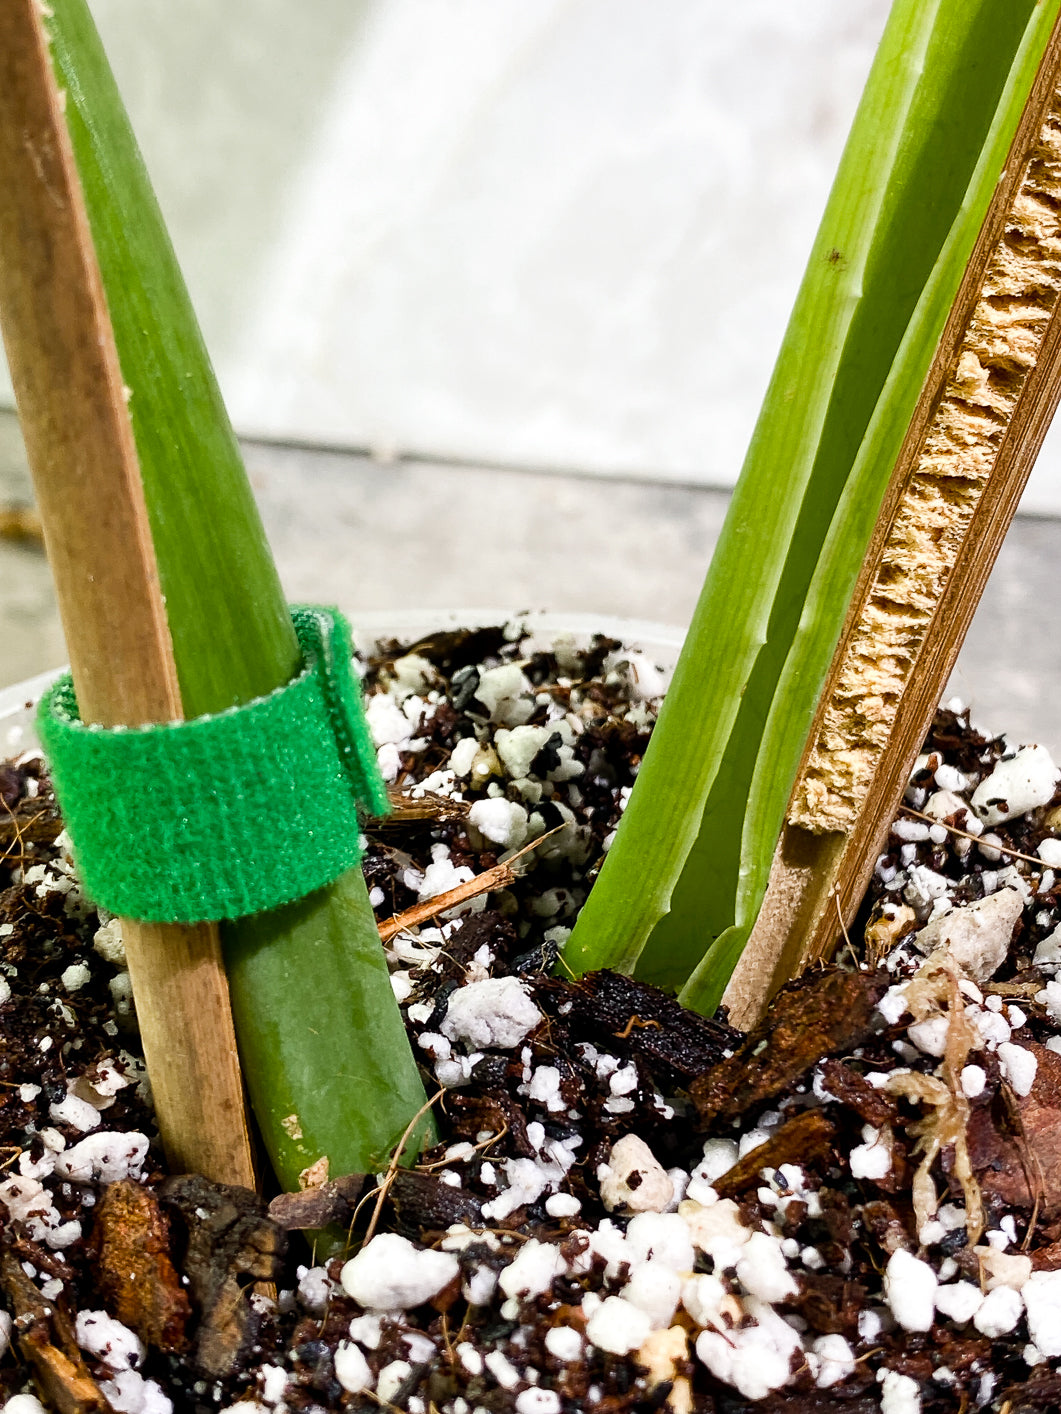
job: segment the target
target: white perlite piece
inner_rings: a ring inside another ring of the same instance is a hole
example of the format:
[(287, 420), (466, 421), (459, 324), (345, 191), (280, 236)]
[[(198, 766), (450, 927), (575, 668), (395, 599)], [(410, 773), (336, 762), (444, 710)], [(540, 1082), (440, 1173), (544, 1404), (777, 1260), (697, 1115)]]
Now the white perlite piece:
[(622, 650), (617, 666), (624, 664), (632, 686), (632, 697), (635, 702), (645, 702), (660, 698), (666, 690), (666, 679), (664, 673), (642, 652)]
[(304, 1308), (311, 1314), (320, 1316), (324, 1314), (336, 1288), (335, 1284), (321, 1265), (310, 1268), (299, 1267), (297, 1271), (298, 1279), (297, 1289), (299, 1298)]
[(1034, 964), (1041, 969), (1056, 972), (1061, 965), (1061, 926), (1058, 926), (1038, 943), (1033, 959)]
[(932, 1325), (938, 1284), (936, 1273), (929, 1264), (901, 1249), (894, 1252), (887, 1264), (884, 1283), (884, 1295), (896, 1320), (903, 1328), (912, 1331), (927, 1332)]
[(376, 748), (388, 745), (401, 746), (412, 738), (413, 727), (409, 719), (390, 695), (381, 693), (368, 697), (365, 707), (365, 714)]
[(1049, 981), (1043, 990), (1036, 993), (1035, 1000), (1045, 1007), (1051, 1018), (1056, 1023), (1061, 1023), (1061, 982), (1055, 981)]
[(450, 1041), (464, 1041), (474, 1048), (513, 1049), (541, 1022), (541, 1014), (532, 1000), (525, 984), (515, 977), (489, 978), (460, 988), (450, 994), (446, 1014), (439, 1028)]
[(336, 1350), (334, 1358), (334, 1369), (336, 1378), (344, 1390), (350, 1393), (359, 1393), (371, 1390), (375, 1382), (367, 1360), (358, 1345), (350, 1341), (341, 1341)]
[(746, 1291), (766, 1302), (774, 1303), (796, 1294), (799, 1286), (788, 1270), (778, 1239), (764, 1232), (753, 1232), (744, 1246), (736, 1266), (736, 1275)]
[(651, 1319), (648, 1314), (621, 1297), (611, 1295), (595, 1309), (587, 1322), (586, 1333), (589, 1340), (600, 1349), (616, 1355), (625, 1355), (638, 1348), (649, 1335), (652, 1327)]
[(471, 772), (474, 761), (480, 750), (479, 742), (475, 736), (460, 739), (454, 747), (449, 757), (448, 768), (458, 777), (465, 777)]
[(139, 1337), (124, 1325), (111, 1317), (103, 1310), (93, 1311), (79, 1311), (76, 1316), (75, 1335), (78, 1346), (104, 1363), (114, 1372), (124, 1369), (131, 1369), (141, 1364), (146, 1354), (146, 1349)]
[(863, 1143), (852, 1148), (849, 1158), (851, 1176), (856, 1179), (880, 1180), (890, 1172), (892, 1165), (892, 1150), (889, 1136), (883, 1134), (873, 1126), (865, 1125), (862, 1132)]
[(456, 1355), (464, 1369), (474, 1377), (481, 1374), (484, 1364), (482, 1355), (470, 1342), (459, 1342), (455, 1348)]
[(290, 1381), (287, 1371), (280, 1365), (265, 1363), (257, 1371), (257, 1380), (263, 1401), (267, 1407), (276, 1407), (282, 1403)]
[(991, 1339), (995, 1339), (1011, 1332), (1019, 1322), (1024, 1309), (1024, 1303), (1020, 1293), (1007, 1286), (997, 1286), (987, 1294), (973, 1318), (973, 1324), (981, 1333)]
[(949, 1018), (945, 1015), (927, 1018), (908, 1027), (907, 1032), (908, 1039), (917, 1049), (930, 1056), (940, 1057), (944, 1054), (949, 1028)]
[(80, 1132), (86, 1133), (96, 1128), (101, 1122), (100, 1113), (91, 1104), (69, 1092), (61, 1101), (51, 1104), (49, 1108), (49, 1116), (55, 1123), (66, 1123)]
[(115, 1414), (172, 1414), (173, 1404), (155, 1380), (145, 1378), (133, 1370), (124, 1370), (117, 1373), (113, 1379), (101, 1382), (100, 1389)]
[(516, 1414), (559, 1414), (562, 1406), (559, 1394), (553, 1390), (530, 1387), (519, 1394), (515, 1401)]
[(686, 1223), (694, 1246), (711, 1257), (717, 1269), (722, 1270), (735, 1267), (752, 1232), (741, 1222), (739, 1206), (731, 1199), (721, 1199), (705, 1207), (692, 1200), (683, 1201), (679, 1208), (679, 1214)]
[(448, 847), (439, 843), (432, 846), (432, 862), (427, 866), (415, 887), (420, 901), (424, 902), (441, 894), (446, 893), (462, 884), (470, 881), (474, 876), (470, 866), (455, 866), (449, 857)]
[(412, 1368), (411, 1363), (405, 1360), (394, 1360), (387, 1364), (380, 1370), (377, 1384), (377, 1401), (382, 1405), (390, 1404), (411, 1372)]
[(935, 1294), (935, 1306), (940, 1313), (959, 1324), (964, 1324), (973, 1319), (986, 1298), (978, 1286), (971, 1282), (962, 1280), (951, 1284), (940, 1285)]
[(91, 980), (91, 969), (83, 963), (73, 963), (62, 972), (60, 981), (67, 992), (75, 992), (79, 990)]
[(484, 1364), (497, 1382), (502, 1388), (511, 1389), (520, 1383), (520, 1375), (518, 1371), (508, 1359), (503, 1351), (496, 1349), (485, 1355)]
[(807, 1362), (818, 1388), (829, 1388), (845, 1379), (854, 1372), (855, 1366), (854, 1354), (848, 1341), (840, 1334), (829, 1334), (817, 1338), (806, 1355)]
[(471, 807), (468, 816), (469, 821), (486, 839), (507, 849), (521, 846), (527, 835), (527, 811), (518, 803), (509, 801), (503, 797), (488, 798), (476, 801)]
[(739, 1148), (736, 1141), (723, 1138), (716, 1138), (705, 1141), (702, 1161), (692, 1171), (691, 1178), (710, 1185), (736, 1164), (739, 1157)]
[(90, 1135), (57, 1157), (55, 1165), (55, 1173), (63, 1178), (82, 1183), (97, 1182), (108, 1184), (122, 1179), (139, 1177), (149, 1146), (148, 1136), (138, 1132), (123, 1133), (104, 1131)]
[(481, 674), (478, 685), (475, 690), (475, 697), (487, 710), (492, 722), (510, 727), (521, 725), (527, 722), (535, 710), (534, 688), (517, 664), (505, 664)]
[(1036, 1076), (1038, 1062), (1034, 1053), (1025, 1047), (1008, 1042), (1002, 1042), (997, 1049), (997, 1053), (1003, 1075), (1018, 1096), (1027, 1096), (1031, 1090)]
[(494, 747), (509, 777), (514, 780), (522, 780), (528, 776), (532, 762), (552, 734), (552, 728), (523, 725), (510, 729), (500, 729), (494, 737)]
[(0, 1185), (0, 1200), (13, 1220), (26, 1223), (32, 1240), (45, 1243), (54, 1250), (62, 1250), (81, 1237), (81, 1225), (79, 1219), (63, 1223), (50, 1193), (39, 1180), (21, 1174), (3, 1181)]
[(565, 1273), (566, 1263), (558, 1247), (550, 1243), (544, 1243), (536, 1239), (530, 1239), (522, 1246), (513, 1262), (501, 1272), (498, 1283), (507, 1297), (534, 1297), (549, 1291), (555, 1278)]
[(681, 1298), (682, 1280), (666, 1263), (657, 1260), (644, 1262), (633, 1267), (630, 1278), (621, 1294), (623, 1298), (649, 1316), (654, 1330), (663, 1330), (670, 1326)]
[(1023, 904), (1020, 894), (1016, 889), (1007, 887), (964, 907), (954, 909), (929, 923), (912, 939), (919, 950), (926, 954), (943, 947), (974, 981), (982, 983), (990, 979), (1002, 964), (1008, 954), (1015, 926), (1021, 915)]
[(960, 1079), (962, 1090), (967, 1098), (977, 1098), (983, 1091), (986, 1084), (986, 1072), (982, 1067), (976, 1064), (969, 1064), (962, 1069)]
[(646, 1213), (632, 1217), (626, 1232), (626, 1249), (639, 1260), (657, 1258), (679, 1273), (692, 1271), (695, 1261), (695, 1252), (685, 1219), (677, 1213)]
[(922, 1408), (919, 1385), (913, 1378), (891, 1370), (879, 1372), (878, 1377), (882, 1384), (881, 1414), (919, 1414)]
[(101, 1111), (113, 1105), (115, 1096), (133, 1082), (134, 1076), (122, 1073), (111, 1059), (105, 1058), (88, 1069), (85, 1073), (68, 1084), (69, 1091)]
[(553, 1357), (565, 1363), (570, 1363), (580, 1358), (583, 1350), (583, 1339), (579, 1332), (570, 1326), (556, 1326), (549, 1329), (544, 1338), (545, 1347)]
[(906, 983), (890, 986), (877, 1004), (877, 1008), (889, 1026), (897, 1024), (902, 1017), (909, 1012), (909, 1008), (906, 996)]
[(97, 954), (106, 962), (116, 967), (123, 967), (127, 964), (119, 919), (113, 918), (99, 928), (94, 935), (93, 946)]
[(410, 695), (419, 694), (438, 681), (436, 670), (429, 660), (415, 653), (410, 653), (394, 660), (391, 664), (391, 671), (393, 675), (392, 694), (403, 700)]
[(1061, 1270), (1034, 1272), (1022, 1286), (1021, 1293), (1026, 1307), (1029, 1336), (1042, 1355), (1049, 1360), (1061, 1357)]
[(682, 1286), (682, 1304), (697, 1326), (704, 1327), (715, 1326), (722, 1305), (730, 1300), (728, 1290), (720, 1277), (713, 1274), (697, 1274), (686, 1278)]
[(459, 1276), (458, 1259), (449, 1253), (420, 1248), (399, 1234), (383, 1233), (376, 1236), (342, 1268), (340, 1278), (344, 1291), (363, 1307), (382, 1311), (405, 1310), (429, 1300)]
[(1057, 788), (1061, 775), (1047, 747), (1040, 745), (1022, 747), (1012, 758), (999, 762), (990, 775), (983, 780), (973, 793), (972, 804), (980, 818), (989, 826), (1004, 822), (1049, 803)]
[(558, 1193), (549, 1196), (545, 1201), (545, 1210), (551, 1217), (575, 1217), (581, 1210), (581, 1201), (572, 1194), (564, 1193)]
[(602, 1202), (608, 1211), (650, 1212), (663, 1213), (674, 1197), (673, 1182), (644, 1142), (637, 1135), (626, 1135), (612, 1147), (607, 1163), (599, 1166), (598, 1173)]
[(725, 1334), (712, 1330), (705, 1330), (698, 1336), (695, 1347), (697, 1356), (716, 1377), (732, 1385), (747, 1399), (758, 1400), (787, 1383), (792, 1371), (792, 1354), (804, 1357), (800, 1337), (770, 1306), (749, 1297), (744, 1307), (755, 1323), (746, 1327), (729, 1330)]

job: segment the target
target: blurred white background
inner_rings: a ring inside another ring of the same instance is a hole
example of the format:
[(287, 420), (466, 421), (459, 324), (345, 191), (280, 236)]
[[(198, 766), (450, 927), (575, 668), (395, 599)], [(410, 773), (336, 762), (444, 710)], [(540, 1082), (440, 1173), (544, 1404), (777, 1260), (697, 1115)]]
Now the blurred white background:
[[(225, 390), (288, 596), (340, 604), (355, 616), (370, 610), (540, 608), (687, 623), (721, 522), (734, 481), (889, 1), (882, 0), (387, 0), (90, 0), (137, 129)], [(1055, 598), (1061, 509), (1061, 443), (1054, 434), (1031, 481), (1019, 519), (1013, 524), (952, 682), (990, 725), (1061, 748), (1061, 636), (1041, 629), (1042, 606)], [(12, 682), (61, 662), (65, 653), (47, 566), (37, 547), (0, 540), (0, 682)], [(0, 503), (26, 500), (30, 491), (14, 416), (0, 411)]]
[[(256, 438), (516, 467), (601, 473), (725, 486), (734, 480), (838, 157), (888, 6), (881, 0), (401, 0), (245, 0), (221, 7), (211, 0), (92, 0), (94, 10), (138, 131), (239, 431)], [(1061, 512), (1061, 453), (1044, 456), (1024, 508)]]

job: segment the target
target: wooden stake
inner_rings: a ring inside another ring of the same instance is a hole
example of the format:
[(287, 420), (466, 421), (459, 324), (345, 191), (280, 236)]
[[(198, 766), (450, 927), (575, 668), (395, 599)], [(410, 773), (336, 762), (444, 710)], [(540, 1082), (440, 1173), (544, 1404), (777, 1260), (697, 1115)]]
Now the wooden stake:
[[(0, 6), (0, 319), (83, 719), (104, 725), (135, 725), (182, 718), (180, 696), (131, 427), (110, 320), (37, 0), (5, 0)], [(124, 920), (122, 929), (160, 1129), (171, 1167), (250, 1187), (253, 1170), (231, 1014), (216, 927), (146, 925)]]
[(733, 1022), (745, 1028), (759, 1020), (773, 991), (804, 967), (831, 954), (864, 894), (912, 768), (1061, 394), (1061, 21), (1051, 37), (999, 183), (901, 451), (811, 733), (758, 921), (725, 995)]

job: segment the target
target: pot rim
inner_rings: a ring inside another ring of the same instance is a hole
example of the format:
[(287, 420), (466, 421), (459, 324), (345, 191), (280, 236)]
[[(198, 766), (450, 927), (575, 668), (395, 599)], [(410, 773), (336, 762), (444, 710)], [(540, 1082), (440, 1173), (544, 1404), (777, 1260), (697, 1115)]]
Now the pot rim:
[[(684, 640), (683, 628), (653, 621), (589, 612), (518, 611), (478, 608), (433, 610), (423, 609), (349, 611), (355, 643), (359, 650), (367, 651), (382, 637), (409, 637), (415, 640), (435, 630), (465, 627), (480, 628), (500, 623), (517, 622), (526, 625), (535, 636), (601, 633), (664, 659), (663, 666), (672, 667)], [(36, 703), (44, 692), (68, 668), (64, 665), (0, 689), (0, 751), (14, 755), (38, 747), (33, 725)]]

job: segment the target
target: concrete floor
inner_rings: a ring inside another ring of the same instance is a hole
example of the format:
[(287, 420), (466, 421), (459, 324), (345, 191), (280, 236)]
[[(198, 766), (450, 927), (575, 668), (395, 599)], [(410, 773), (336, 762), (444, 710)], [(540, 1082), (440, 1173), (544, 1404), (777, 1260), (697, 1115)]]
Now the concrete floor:
[[(543, 609), (626, 616), (682, 626), (687, 623), (724, 514), (727, 494), (706, 489), (418, 462), (384, 465), (355, 454), (248, 444), (247, 465), (290, 599), (339, 603), (355, 620), (359, 611), (424, 609)], [(1044, 741), (1061, 761), (1061, 631), (1057, 626), (1058, 567), (1061, 563), (1061, 519), (1022, 517), (1011, 530), (964, 648), (950, 690), (973, 702), (975, 718), (1020, 739)], [(0, 687), (62, 663), (65, 653), (46, 560), (35, 547), (0, 541)], [(24, 455), (14, 416), (0, 413), (0, 504), (31, 499)]]

